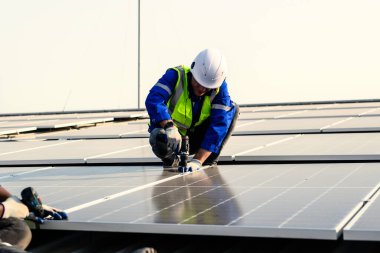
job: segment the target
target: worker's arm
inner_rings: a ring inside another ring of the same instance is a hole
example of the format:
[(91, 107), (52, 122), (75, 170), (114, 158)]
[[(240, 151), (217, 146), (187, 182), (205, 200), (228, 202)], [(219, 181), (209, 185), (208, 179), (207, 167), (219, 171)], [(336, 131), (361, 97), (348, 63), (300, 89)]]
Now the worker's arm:
[(2, 202), (6, 200), (8, 198), (12, 196), (13, 195), (4, 188), (5, 187), (0, 186), (0, 202)]
[(167, 103), (171, 96), (178, 78), (178, 75), (176, 71), (172, 69), (166, 70), (166, 72), (151, 89), (145, 101), (145, 105), (150, 119), (150, 130), (155, 128), (164, 126), (168, 120), (171, 120), (171, 117), (168, 111)]
[(201, 169), (202, 165), (207, 158), (209, 157), (212, 152), (202, 148), (200, 148), (193, 158), (187, 165), (188, 172), (189, 171), (196, 171)]
[(167, 123), (169, 122), (173, 122), (173, 120), (169, 119), (168, 120), (164, 120), (159, 122), (159, 125), (162, 127), (160, 128), (164, 128)]
[(212, 151), (205, 150), (207, 149), (200, 148), (196, 154), (194, 155), (193, 159), (197, 159), (202, 165), (206, 159), (210, 156), (211, 152)]

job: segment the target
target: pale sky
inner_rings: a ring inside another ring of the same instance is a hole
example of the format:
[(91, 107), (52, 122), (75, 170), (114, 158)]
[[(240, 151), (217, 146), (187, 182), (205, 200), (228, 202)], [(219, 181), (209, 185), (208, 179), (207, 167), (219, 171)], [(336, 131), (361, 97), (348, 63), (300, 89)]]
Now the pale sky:
[(0, 0), (0, 113), (34, 112), (111, 109), (129, 109), (144, 108), (144, 100), (149, 90), (168, 68), (182, 64), (189, 65), (198, 52), (207, 47), (217, 47), (226, 55), (229, 70), (227, 78), (232, 99), (241, 104), (363, 99), (380, 99), (380, 34), (377, 29), (380, 22), (380, 0), (233, 0), (141, 0), (140, 87), (140, 99), (138, 99), (138, 0), (75, 0), (61, 1), (39, 0)]

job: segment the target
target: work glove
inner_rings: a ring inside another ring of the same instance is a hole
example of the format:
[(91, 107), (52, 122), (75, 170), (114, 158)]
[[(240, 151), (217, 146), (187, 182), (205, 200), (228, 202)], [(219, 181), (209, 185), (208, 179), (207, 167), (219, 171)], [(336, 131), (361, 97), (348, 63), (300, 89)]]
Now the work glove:
[(20, 199), (15, 196), (12, 196), (8, 198), (3, 202), (1, 203), (3, 206), (3, 213), (1, 218), (7, 218), (11, 217), (23, 219), (27, 217), (29, 213), (27, 206), (22, 203)]
[(45, 219), (62, 220), (67, 220), (68, 218), (68, 217), (67, 213), (62, 210), (43, 204), (42, 206), (44, 211), (44, 217)]
[(173, 127), (168, 127), (165, 131), (167, 138), (167, 145), (171, 150), (175, 152), (178, 151), (179, 147), (181, 146), (181, 142), (182, 138), (176, 126), (171, 126)]
[(187, 165), (187, 171), (190, 172), (197, 171), (201, 169), (202, 165), (201, 161), (197, 159), (195, 159), (193, 158)]

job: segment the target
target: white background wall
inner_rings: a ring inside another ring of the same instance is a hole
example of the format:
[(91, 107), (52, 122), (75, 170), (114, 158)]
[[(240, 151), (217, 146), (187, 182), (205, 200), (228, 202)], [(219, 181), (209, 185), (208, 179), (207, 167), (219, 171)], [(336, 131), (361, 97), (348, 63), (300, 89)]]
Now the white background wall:
[(26, 112), (33, 111), (39, 112), (54, 111), (137, 107), (137, 1), (114, 0), (110, 1), (102, 0), (68, 0), (62, 1), (40, 0), (0, 0), (0, 113)]
[(229, 67), (228, 81), (232, 98), (238, 103), (243, 104), (358, 99), (375, 99), (380, 97), (380, 35), (378, 28), (380, 21), (380, 1), (374, 0), (225, 0), (141, 0), (141, 33), (140, 104), (138, 104), (138, 0), (74, 0), (60, 1), (38, 0), (0, 0), (0, 113), (112, 109), (123, 109), (144, 108), (145, 95), (167, 68), (181, 64), (189, 65), (198, 52), (207, 47), (219, 47), (226, 56)]

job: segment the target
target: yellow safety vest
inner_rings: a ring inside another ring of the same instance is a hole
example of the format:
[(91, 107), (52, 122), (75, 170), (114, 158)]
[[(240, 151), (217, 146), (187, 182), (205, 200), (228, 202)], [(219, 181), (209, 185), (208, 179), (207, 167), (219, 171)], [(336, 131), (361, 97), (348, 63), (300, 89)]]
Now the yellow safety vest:
[[(172, 69), (177, 71), (178, 75), (178, 79), (176, 85), (174, 89), (173, 94), (167, 103), (168, 110), (175, 124), (178, 128), (181, 134), (182, 135), (186, 135), (187, 131), (192, 127), (192, 104), (188, 89), (188, 82), (187, 75), (191, 69), (184, 66), (178, 66)], [(204, 98), (199, 119), (193, 126), (198, 126), (203, 122), (210, 116), (211, 112), (211, 105), (212, 101), (215, 97), (219, 91), (219, 88), (212, 91), (210, 95), (206, 95)]]

